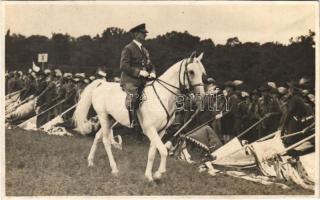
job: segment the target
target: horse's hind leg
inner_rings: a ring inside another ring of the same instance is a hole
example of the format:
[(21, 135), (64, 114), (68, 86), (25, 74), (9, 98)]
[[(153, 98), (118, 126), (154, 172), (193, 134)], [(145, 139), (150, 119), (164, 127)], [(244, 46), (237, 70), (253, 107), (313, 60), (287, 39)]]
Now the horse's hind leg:
[(112, 139), (111, 130), (111, 125), (112, 125), (109, 118), (108, 118), (107, 114), (99, 114), (99, 121), (100, 121), (103, 138), (103, 143), (105, 147), (108, 157), (111, 169), (112, 169), (112, 174), (117, 175), (118, 173), (118, 169), (112, 153), (111, 144)]
[(96, 152), (96, 151), (98, 144), (102, 139), (102, 131), (100, 128), (99, 130), (96, 134), (91, 148), (90, 151), (90, 152), (88, 156), (88, 166), (90, 167), (94, 166), (94, 160)]

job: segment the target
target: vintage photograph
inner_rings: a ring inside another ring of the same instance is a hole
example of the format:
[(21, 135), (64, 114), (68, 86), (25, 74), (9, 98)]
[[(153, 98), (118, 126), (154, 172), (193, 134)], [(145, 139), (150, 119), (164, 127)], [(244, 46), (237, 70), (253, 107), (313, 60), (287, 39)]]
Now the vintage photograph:
[(197, 196), (211, 198), (216, 196), (235, 197), (251, 195), (296, 197), (300, 195), (314, 197), (318, 192), (318, 154), (315, 142), (318, 137), (315, 124), (316, 112), (316, 73), (318, 69), (319, 39), (319, 2), (211, 2), (205, 1), (171, 2), (150, 1), (94, 2), (49, 2), (3, 2), (3, 64), (1, 78), (5, 124), (3, 124), (4, 155), (3, 172), (5, 197), (93, 196), (118, 197), (144, 196), (183, 197)]

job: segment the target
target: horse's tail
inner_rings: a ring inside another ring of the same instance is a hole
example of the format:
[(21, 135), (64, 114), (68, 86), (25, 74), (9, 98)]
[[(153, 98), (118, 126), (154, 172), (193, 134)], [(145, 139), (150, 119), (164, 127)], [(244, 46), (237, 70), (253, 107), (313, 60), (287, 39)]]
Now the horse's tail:
[(80, 132), (82, 135), (89, 134), (91, 131), (91, 126), (88, 119), (87, 120), (87, 115), (92, 104), (92, 93), (95, 88), (104, 81), (102, 80), (95, 80), (86, 87), (81, 94), (79, 102), (77, 104), (75, 111), (73, 115), (73, 119), (76, 127), (76, 130)]

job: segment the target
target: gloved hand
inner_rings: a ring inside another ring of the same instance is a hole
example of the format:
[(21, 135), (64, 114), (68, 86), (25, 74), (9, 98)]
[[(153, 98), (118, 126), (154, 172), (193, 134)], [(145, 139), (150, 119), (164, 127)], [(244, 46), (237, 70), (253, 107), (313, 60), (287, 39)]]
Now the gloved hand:
[(149, 78), (156, 78), (156, 74), (154, 73), (150, 73)]
[(149, 73), (147, 71), (143, 70), (142, 69), (139, 73), (139, 76), (146, 77), (150, 76), (149, 75)]

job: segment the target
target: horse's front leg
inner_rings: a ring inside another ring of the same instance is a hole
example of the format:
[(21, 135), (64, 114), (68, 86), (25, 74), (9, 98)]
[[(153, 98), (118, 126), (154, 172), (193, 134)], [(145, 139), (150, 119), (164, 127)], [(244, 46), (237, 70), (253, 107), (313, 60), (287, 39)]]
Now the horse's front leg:
[[(152, 145), (153, 143), (158, 150), (160, 154), (160, 158), (161, 158), (159, 167), (157, 171), (154, 175), (154, 178), (159, 179), (161, 178), (162, 174), (166, 172), (166, 161), (168, 153), (166, 148), (162, 141), (161, 142), (161, 138), (154, 127), (148, 127), (144, 129), (144, 133), (147, 135)], [(148, 161), (149, 163), (149, 160)]]
[(109, 120), (106, 115), (99, 115), (99, 120), (101, 124), (102, 133), (103, 137), (103, 141), (108, 157), (111, 169), (112, 169), (112, 174), (117, 175), (119, 171), (118, 169), (112, 153), (111, 144), (112, 140), (111, 129), (111, 124)]
[(100, 130), (96, 133), (91, 149), (90, 148), (90, 152), (88, 156), (88, 166), (90, 167), (94, 166), (94, 160), (96, 152), (96, 151), (98, 144), (102, 139), (102, 129), (98, 129)]
[(153, 165), (156, 153), (156, 146), (152, 143), (150, 143), (150, 145), (148, 155), (147, 168), (146, 166), (145, 177), (146, 177), (148, 181), (153, 181), (152, 172)]

